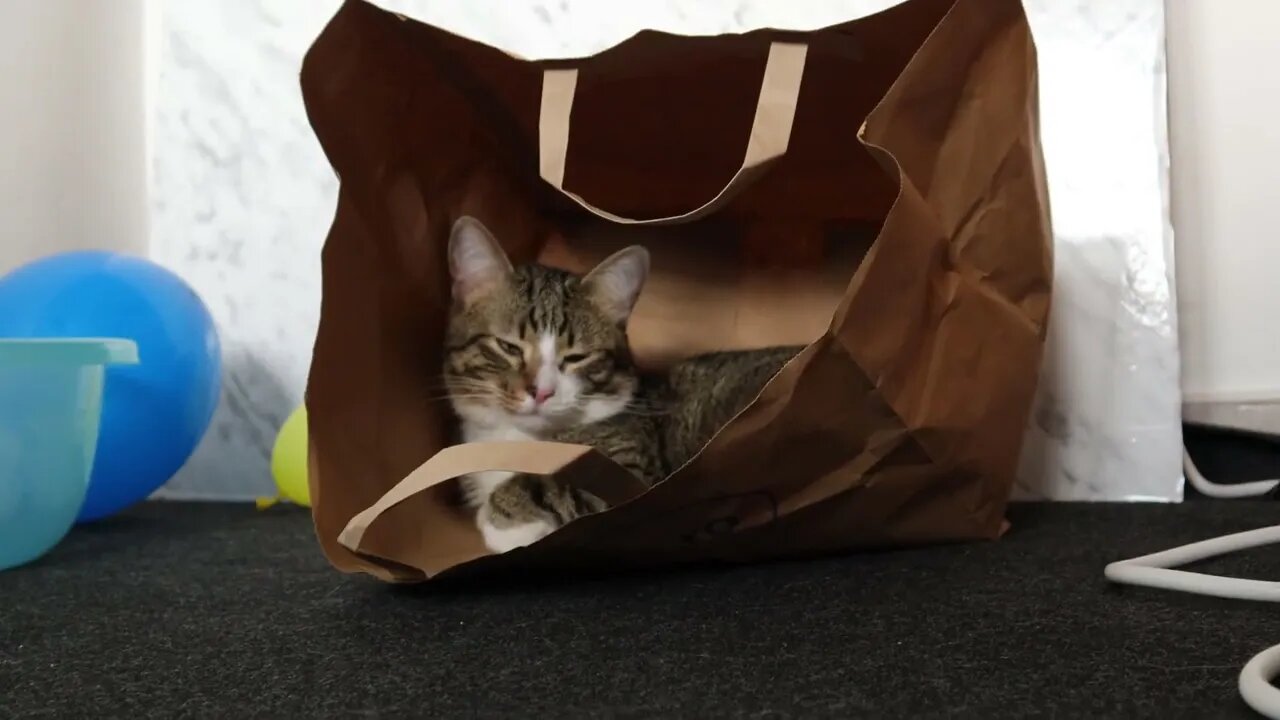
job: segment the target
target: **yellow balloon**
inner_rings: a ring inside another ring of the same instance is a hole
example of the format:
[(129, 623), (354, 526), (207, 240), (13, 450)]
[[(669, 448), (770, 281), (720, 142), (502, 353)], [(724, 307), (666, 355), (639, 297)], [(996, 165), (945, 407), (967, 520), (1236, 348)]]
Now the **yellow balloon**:
[(308, 435), (307, 428), (307, 414), (305, 405), (294, 410), (285, 421), (275, 441), (271, 459), (271, 470), (276, 484), (282, 497), (296, 504), (309, 507), (310, 503), (307, 470)]

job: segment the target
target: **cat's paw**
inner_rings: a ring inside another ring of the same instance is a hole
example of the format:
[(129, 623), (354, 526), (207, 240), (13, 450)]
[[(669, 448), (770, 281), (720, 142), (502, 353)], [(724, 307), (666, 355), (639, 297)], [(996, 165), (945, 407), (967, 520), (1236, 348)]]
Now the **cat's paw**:
[(556, 529), (552, 524), (543, 520), (538, 520), (499, 527), (495, 525), (482, 513), (477, 520), (477, 524), (482, 534), (486, 546), (495, 553), (503, 553), (513, 549), (529, 545), (548, 535)]

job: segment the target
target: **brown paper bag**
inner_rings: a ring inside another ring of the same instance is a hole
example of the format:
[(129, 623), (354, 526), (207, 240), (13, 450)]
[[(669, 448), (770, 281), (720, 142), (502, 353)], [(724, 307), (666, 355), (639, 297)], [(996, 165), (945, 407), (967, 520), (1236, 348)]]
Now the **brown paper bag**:
[[(319, 540), (334, 566), (400, 582), (471, 570), (637, 565), (711, 559), (738, 561), (852, 548), (997, 537), (1041, 360), (1052, 275), (1049, 213), (1039, 144), (1035, 52), (1018, 0), (910, 0), (877, 15), (817, 31), (686, 37), (647, 31), (590, 58), (534, 63), (353, 0), (342, 7), (305, 58), (301, 81), (310, 121), (341, 181), (336, 217), (323, 251), (323, 306), (308, 390), (311, 499)], [(450, 291), (445, 256), (449, 227), (464, 213), (485, 221), (513, 258), (581, 270), (623, 243), (649, 245), (655, 265), (629, 329), (638, 362), (653, 369), (698, 351), (792, 343), (808, 345), (695, 459), (651, 490), (589, 448), (543, 443), (450, 445), (452, 421), (437, 382)], [(613, 509), (572, 523), (529, 548), (488, 556), (471, 516), (454, 499), (454, 478), (488, 468), (559, 476), (612, 501)]]

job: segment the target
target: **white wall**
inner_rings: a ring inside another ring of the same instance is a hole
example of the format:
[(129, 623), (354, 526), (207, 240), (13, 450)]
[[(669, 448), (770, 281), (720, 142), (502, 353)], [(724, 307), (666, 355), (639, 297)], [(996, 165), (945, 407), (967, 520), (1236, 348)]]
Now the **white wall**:
[(145, 0), (0, 0), (0, 274), (35, 257), (61, 250), (99, 247), (143, 253), (147, 248), (145, 54)]
[(1280, 69), (1280, 45), (1275, 36), (1280, 24), (1280, 3), (1273, 0), (1171, 0), (1167, 2), (1170, 79), (1170, 135), (1172, 159), (1172, 211), (1177, 243), (1177, 278), (1181, 323), (1182, 385), (1188, 402), (1280, 401)]

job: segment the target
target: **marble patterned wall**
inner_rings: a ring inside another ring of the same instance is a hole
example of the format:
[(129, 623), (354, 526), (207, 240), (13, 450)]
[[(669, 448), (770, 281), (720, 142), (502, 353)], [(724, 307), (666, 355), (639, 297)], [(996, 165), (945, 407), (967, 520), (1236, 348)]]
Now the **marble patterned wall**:
[[(187, 277), (209, 304), (222, 332), (227, 367), (223, 400), (211, 431), (186, 468), (160, 493), (165, 496), (233, 499), (272, 494), (267, 462), (274, 432), (301, 398), (319, 309), (319, 251), (333, 212), (336, 182), (305, 120), (297, 80), (300, 58), (338, 5), (338, 0), (157, 0), (160, 34), (155, 64), (151, 149), (151, 247), (155, 258)], [(1057, 283), (1050, 349), (1043, 386), (1029, 434), (1018, 494), (1063, 499), (1179, 499), (1181, 491), (1177, 337), (1167, 202), (1162, 0), (1027, 0), (1041, 58), (1043, 133), (1057, 243)], [(583, 0), (382, 0), (381, 5), (528, 57), (575, 56), (603, 49), (645, 26), (692, 34), (738, 31), (759, 27), (815, 28), (895, 5), (892, 0), (652, 0), (617, 4)]]

